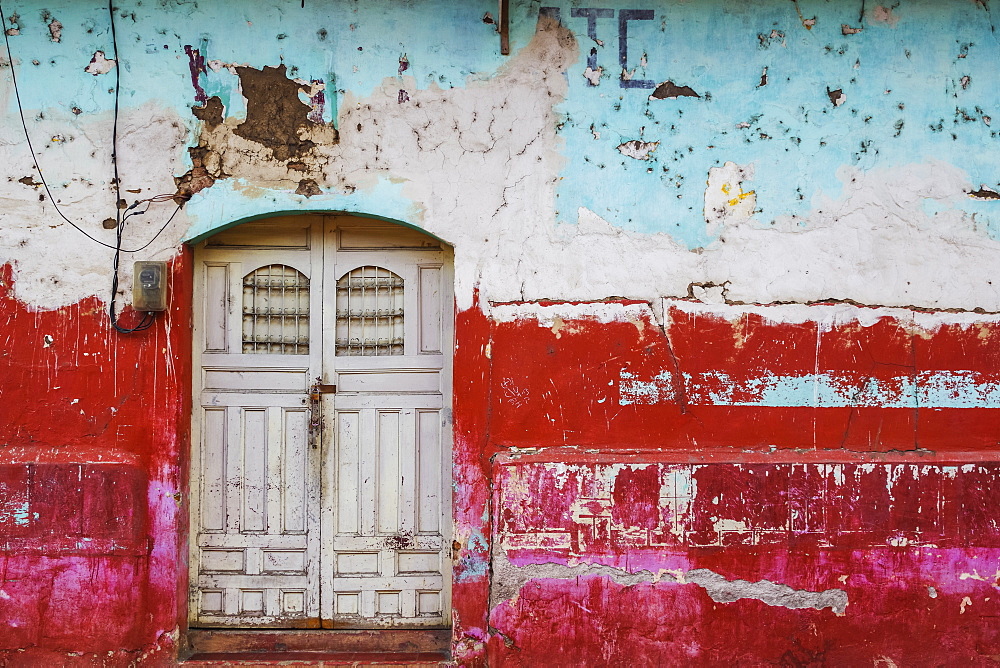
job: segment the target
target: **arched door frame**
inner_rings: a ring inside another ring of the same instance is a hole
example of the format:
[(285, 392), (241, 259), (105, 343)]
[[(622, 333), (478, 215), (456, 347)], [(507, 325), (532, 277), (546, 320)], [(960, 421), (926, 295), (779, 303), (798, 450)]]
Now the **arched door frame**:
[[(384, 227), (384, 223), (390, 223), (395, 226), (416, 231), (428, 237), (441, 242), (441, 247), (447, 253), (449, 260), (449, 270), (447, 275), (452, 291), (454, 287), (453, 254), (449, 245), (433, 235), (429, 234), (418, 226), (410, 224), (397, 220), (373, 216), (365, 216), (352, 213), (336, 212), (295, 212), (291, 215), (320, 216), (326, 217), (331, 216), (349, 217), (356, 219), (370, 220), (377, 227)], [(244, 218), (224, 225), (219, 225), (199, 235), (188, 240), (188, 249), (192, 248), (197, 244), (226, 230), (251, 222), (287, 216), (281, 211)], [(448, 458), (445, 469), (449, 474), (452, 470), (452, 436), (449, 429), (448, 442)], [(454, 371), (450, 364), (451, 352), (450, 348), (447, 352), (449, 363), (447, 383), (448, 392), (446, 396), (451, 397), (452, 376)], [(185, 620), (182, 624), (182, 628), (187, 628), (187, 610), (190, 597), (185, 596), (180, 607)], [(451, 328), (454, 324), (453, 319), (454, 306), (452, 301), (442, 311), (445, 318), (452, 318)], [(189, 482), (195, 471), (196, 462), (191, 461), (186, 468), (190, 473), (186, 477)], [(198, 388), (197, 384), (193, 382), (192, 387), (192, 406), (195, 410), (199, 403), (193, 394)], [(190, 546), (192, 531), (185, 531), (183, 537), (186, 547)], [(188, 580), (190, 569), (186, 569), (183, 578)], [(192, 300), (197, 299), (196, 290), (192, 288)], [(449, 521), (454, 522), (454, 509), (450, 513)], [(189, 521), (194, 523), (195, 519), (188, 514)], [(437, 637), (444, 638), (444, 634), (438, 632)], [(199, 342), (193, 341), (192, 346), (198, 346)], [(449, 400), (446, 410), (451, 408)], [(192, 267), (195, 267), (195, 262), (191, 261)], [(446, 478), (450, 484), (450, 475)], [(188, 258), (192, 255), (189, 249)], [(448, 340), (453, 342), (453, 337)], [(192, 450), (188, 449), (188, 455)], [(450, 410), (445, 411), (450, 414)]]

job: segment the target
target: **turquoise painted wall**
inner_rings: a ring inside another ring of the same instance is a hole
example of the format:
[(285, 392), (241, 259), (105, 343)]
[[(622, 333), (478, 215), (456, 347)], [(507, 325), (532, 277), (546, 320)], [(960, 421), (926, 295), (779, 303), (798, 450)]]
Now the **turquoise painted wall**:
[[(872, 3), (775, 0), (753, 3), (717, 2), (603, 2), (596, 8), (580, 3), (512, 2), (511, 44), (515, 53), (530, 40), (539, 12), (558, 17), (578, 38), (579, 59), (567, 72), (569, 96), (557, 106), (564, 159), (555, 202), (557, 220), (575, 224), (578, 207), (585, 206), (621, 229), (666, 233), (691, 250), (713, 242), (702, 216), (707, 171), (728, 161), (754, 165), (754, 179), (743, 186), (757, 193), (757, 224), (766, 227), (782, 216), (805, 216), (821, 196), (839, 197), (846, 167), (867, 171), (937, 160), (965, 170), (971, 183), (996, 188), (1000, 180), (995, 148), (1000, 121), (1000, 98), (992, 82), (1000, 54), (990, 12), (977, 2), (906, 0), (889, 9)], [(151, 101), (181, 113), (196, 138), (198, 123), (187, 110), (198, 101), (185, 48), (196, 49), (205, 59), (256, 67), (285, 65), (290, 76), (327, 84), (324, 120), (335, 123), (345, 93), (360, 99), (400, 72), (401, 57), (417, 87), (464, 87), (472, 79), (488, 78), (505, 64), (493, 26), (481, 19), (498, 8), (494, 2), (319, 2), (315, 0), (233, 4), (219, 1), (121, 1), (117, 5), (118, 50), (122, 64), (121, 104), (131, 108)], [(86, 116), (108, 113), (113, 102), (111, 75), (91, 76), (82, 71), (96, 49), (113, 56), (107, 8), (99, 2), (7, 2), (2, 7), (18, 33), (10, 39), (28, 117), (54, 109)], [(307, 201), (276, 191), (269, 204), (274, 210), (345, 208), (405, 218), (398, 188), (387, 183), (372, 191)], [(260, 212), (221, 185), (190, 203), (189, 214), (198, 222), (200, 206), (210, 209), (202, 227), (215, 227), (219, 214), (239, 218)], [(995, 238), (1000, 232), (997, 202), (958, 197), (925, 203), (928, 214), (956, 208), (975, 215), (975, 224)], [(197, 79), (206, 96), (218, 95), (230, 117), (246, 113), (235, 75), (210, 68)], [(630, 139), (659, 143), (646, 161), (623, 156), (616, 148)], [(689, 88), (699, 96), (651, 100), (654, 86), (667, 81)], [(604, 71), (596, 86), (583, 75), (590, 58)], [(54, 18), (63, 23), (61, 42), (51, 41), (48, 23)], [(621, 81), (622, 53), (633, 80)], [(838, 107), (830, 98), (839, 89), (845, 98)], [(4, 95), (8, 115), (14, 111), (13, 96)], [(593, 40), (588, 34), (588, 14), (594, 15)]]

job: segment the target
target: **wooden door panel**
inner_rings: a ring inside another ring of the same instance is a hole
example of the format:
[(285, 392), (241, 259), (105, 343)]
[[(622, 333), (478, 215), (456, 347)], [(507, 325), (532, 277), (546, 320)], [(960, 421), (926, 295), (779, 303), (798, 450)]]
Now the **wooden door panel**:
[[(321, 349), (322, 246), (311, 242), (322, 237), (322, 224), (315, 219), (306, 225), (296, 221), (286, 238), (274, 224), (229, 231), (196, 249), (195, 387), (200, 401), (195, 413), (192, 487), (193, 525), (189, 619), (192, 626), (315, 627), (319, 622), (319, 535), (318, 528), (319, 482), (315, 474), (320, 452), (310, 447), (307, 390), (312, 377), (319, 373)], [(295, 315), (308, 300), (308, 337), (316, 346), (247, 345), (245, 323), (248, 316), (277, 330), (292, 316), (280, 303), (286, 294), (295, 300)], [(290, 289), (278, 280), (285, 276), (296, 277)]]
[[(450, 426), (445, 408), (450, 402), (451, 308), (450, 269), (440, 242), (413, 231), (349, 218), (301, 218), (259, 222), (224, 232), (196, 249), (195, 390), (199, 400), (194, 419), (190, 622), (192, 626), (369, 628), (447, 626), (450, 616), (448, 545)], [(322, 438), (312, 438), (313, 408), (308, 392), (316, 379), (337, 389), (320, 397)], [(303, 343), (299, 324), (289, 330), (282, 318), (307, 318), (309, 332)], [(351, 287), (363, 288), (349, 305), (337, 302)], [(286, 305), (283, 289), (299, 295)], [(308, 289), (308, 309), (302, 301), (302, 289)], [(350, 335), (341, 325), (352, 317)]]
[[(441, 451), (441, 415), (438, 409), (394, 408), (383, 396), (377, 406), (335, 412), (337, 475), (331, 486), (336, 490), (335, 503), (329, 512), (336, 520), (331, 548), (334, 554), (332, 580), (333, 594), (330, 612), (335, 623), (362, 628), (390, 626), (433, 626), (447, 623), (443, 601), (446, 541), (441, 532)], [(436, 593), (432, 606), (430, 593)]]
[(204, 440), (201, 459), (202, 475), (196, 585), (201, 592), (217, 592), (207, 600), (211, 607), (206, 610), (204, 595), (200, 596), (196, 622), (203, 625), (238, 624), (244, 626), (297, 625), (312, 626), (318, 609), (317, 534), (309, 532), (311, 507), (316, 503), (315, 485), (309, 482), (311, 451), (308, 446), (308, 414), (303, 406), (231, 406), (204, 409)]

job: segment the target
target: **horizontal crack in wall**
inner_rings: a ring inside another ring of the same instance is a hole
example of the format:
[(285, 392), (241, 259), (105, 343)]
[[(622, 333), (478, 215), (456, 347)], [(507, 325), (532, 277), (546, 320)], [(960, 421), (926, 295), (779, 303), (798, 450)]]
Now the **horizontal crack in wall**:
[(741, 599), (752, 599), (761, 601), (768, 605), (793, 609), (823, 609), (828, 607), (839, 616), (845, 614), (849, 595), (842, 589), (831, 589), (820, 591), (798, 590), (786, 585), (764, 580), (753, 582), (742, 580), (728, 580), (722, 575), (708, 569), (694, 569), (686, 571), (661, 571), (657, 573), (647, 570), (632, 572), (606, 565), (583, 563), (571, 566), (550, 562), (518, 566), (510, 562), (502, 551), (498, 549), (493, 554), (493, 578), (491, 594), (491, 609), (516, 597), (523, 586), (534, 579), (573, 579), (586, 576), (606, 577), (618, 584), (627, 587), (645, 583), (658, 583), (667, 575), (666, 582), (672, 584), (693, 584), (704, 588), (711, 599), (718, 603), (731, 603)]
[(622, 569), (600, 564), (579, 564), (572, 566), (549, 562), (518, 566), (510, 562), (500, 550), (495, 550), (493, 557), (493, 578), (491, 594), (491, 608), (516, 597), (521, 588), (531, 580), (548, 578), (557, 579), (572, 579), (587, 576), (601, 576), (606, 577), (623, 586), (632, 586), (642, 583), (659, 581), (660, 576), (647, 570), (630, 573)]
[(696, 569), (687, 571), (684, 575), (684, 581), (702, 586), (713, 600), (720, 603), (729, 603), (741, 599), (757, 599), (769, 605), (793, 609), (812, 608), (819, 610), (829, 607), (838, 615), (844, 614), (848, 601), (847, 592), (839, 589), (830, 589), (818, 592), (805, 590), (796, 590), (791, 587), (766, 580), (751, 582), (743, 580), (728, 580), (723, 576), (708, 569)]

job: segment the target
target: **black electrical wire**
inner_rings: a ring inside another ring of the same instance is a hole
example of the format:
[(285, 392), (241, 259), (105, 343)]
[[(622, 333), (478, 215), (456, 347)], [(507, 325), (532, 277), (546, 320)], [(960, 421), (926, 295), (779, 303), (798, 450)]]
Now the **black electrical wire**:
[(116, 230), (116, 241), (119, 248), (116, 248), (113, 263), (113, 272), (111, 297), (109, 307), (109, 314), (111, 322), (113, 328), (120, 333), (130, 333), (144, 330), (149, 328), (154, 323), (154, 317), (152, 312), (146, 312), (143, 316), (142, 320), (136, 326), (129, 328), (123, 327), (118, 324), (115, 305), (118, 290), (119, 276), (120, 245), (125, 219), (121, 215), (119, 207), (118, 214), (120, 222)]
[(148, 329), (154, 323), (154, 312), (146, 312), (139, 323), (132, 328), (119, 326), (116, 310), (116, 303), (119, 279), (119, 266), (121, 251), (121, 243), (125, 225), (130, 216), (122, 213), (123, 203), (120, 190), (120, 178), (117, 159), (118, 153), (118, 132), (121, 67), (117, 44), (113, 0), (109, 0), (108, 7), (113, 54), (115, 65), (115, 87), (112, 138), (112, 162), (115, 193), (116, 237), (111, 294), (108, 311), (112, 327), (120, 333), (130, 333)]
[[(0, 20), (10, 67), (12, 82), (20, 118), (26, 141), (41, 182), (49, 201), (56, 212), (64, 221), (92, 241), (106, 248), (115, 249), (116, 245), (108, 244), (94, 237), (85, 230), (71, 220), (62, 212), (53, 196), (47, 181), (39, 164), (27, 126), (13, 62), (13, 58), (6, 26), (6, 16), (4, 12), (2, 2), (0, 2)], [(122, 252), (131, 253), (147, 247), (157, 237), (155, 237), (142, 247), (138, 249), (121, 249)], [(116, 92), (116, 107), (117, 105), (117, 90)], [(116, 71), (118, 66), (116, 61)]]
[(113, 168), (113, 180), (115, 192), (116, 237), (111, 294), (108, 309), (111, 324), (114, 329), (120, 333), (129, 333), (143, 330), (152, 325), (152, 313), (148, 312), (144, 314), (141, 321), (136, 326), (129, 328), (118, 325), (116, 310), (116, 303), (119, 279), (119, 268), (121, 249), (121, 241), (125, 223), (127, 218), (122, 215), (122, 201), (120, 195), (120, 178), (117, 160), (120, 78), (121, 64), (118, 57), (114, 13), (113, 0), (109, 0), (108, 6), (113, 55), (115, 63), (115, 86), (112, 140), (112, 151), (111, 160)]
[(123, 214), (120, 187), (120, 179), (117, 160), (118, 150), (118, 134), (120, 79), (120, 66), (117, 44), (113, 0), (109, 0), (108, 7), (114, 59), (115, 63), (115, 90), (112, 147), (112, 162), (114, 174), (116, 225), (116, 240), (114, 245), (108, 244), (96, 238), (67, 217), (59, 207), (45, 178), (32, 143), (24, 114), (24, 107), (20, 96), (9, 38), (6, 26), (6, 15), (0, 1), (0, 29), (3, 33), (11, 73), (11, 77), (20, 119), (26, 142), (40, 180), (50, 203), (60, 218), (93, 242), (101, 246), (114, 250), (112, 289), (109, 311), (112, 326), (122, 334), (146, 329), (152, 325), (153, 317), (151, 312), (145, 314), (140, 324), (133, 328), (124, 328), (118, 325), (115, 308), (118, 286), (118, 271), (121, 252), (134, 253), (145, 249), (159, 237), (180, 210), (182, 204), (178, 204), (174, 211), (153, 237), (140, 247), (133, 249), (123, 249), (121, 244), (125, 224), (132, 215), (144, 214), (151, 203), (163, 201), (173, 195), (160, 195), (136, 202), (128, 209), (130, 210), (142, 203), (147, 203), (146, 210)]

